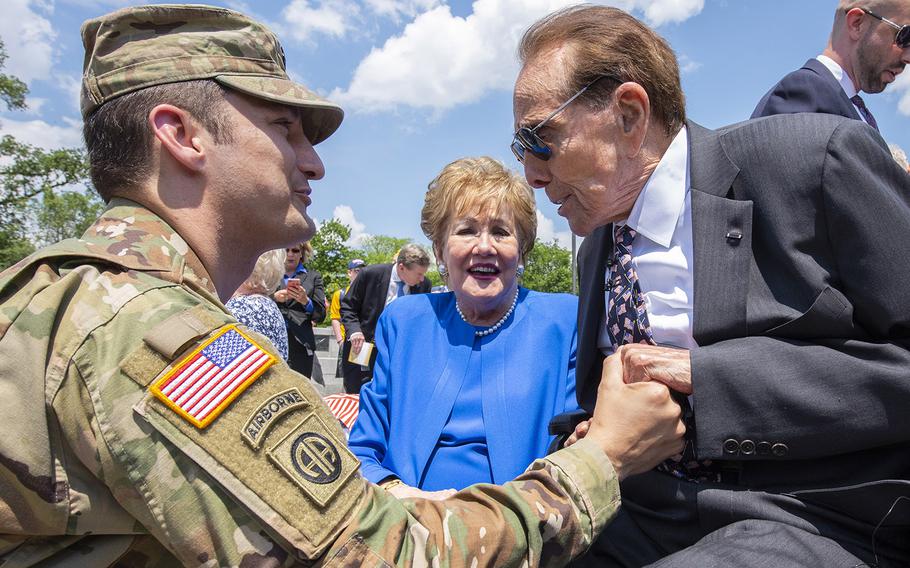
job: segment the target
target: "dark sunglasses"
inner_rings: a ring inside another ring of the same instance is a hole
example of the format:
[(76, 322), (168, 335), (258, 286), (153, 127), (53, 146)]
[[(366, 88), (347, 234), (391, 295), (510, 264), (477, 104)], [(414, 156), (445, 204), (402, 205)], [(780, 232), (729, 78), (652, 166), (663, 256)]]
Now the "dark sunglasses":
[(297, 248), (288, 248), (287, 247), (286, 252), (294, 252), (292, 253), (299, 254), (301, 251), (301, 249)]
[(598, 81), (603, 78), (608, 78), (617, 81), (621, 80), (612, 75), (602, 75), (587, 84), (552, 112), (533, 128), (523, 127), (514, 133), (513, 140), (510, 147), (513, 153), (519, 162), (523, 163), (527, 151), (540, 160), (547, 161), (551, 156), (551, 150), (536, 133), (542, 127)]
[(894, 41), (897, 46), (902, 49), (905, 49), (910, 46), (910, 25), (900, 25), (888, 19), (878, 15), (865, 8), (860, 8), (864, 13), (889, 25), (897, 30)]

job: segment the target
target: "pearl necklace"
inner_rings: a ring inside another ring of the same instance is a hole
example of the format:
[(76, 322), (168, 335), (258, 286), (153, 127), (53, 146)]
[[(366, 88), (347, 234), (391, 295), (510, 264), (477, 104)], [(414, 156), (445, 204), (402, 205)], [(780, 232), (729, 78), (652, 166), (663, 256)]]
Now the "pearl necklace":
[[(517, 302), (518, 291), (517, 289), (509, 308), (506, 312), (497, 322), (487, 329), (479, 330), (475, 330), (475, 337), (483, 337), (491, 334), (498, 330), (512, 314), (516, 306)], [(467, 319), (461, 310), (456, 299), (456, 310), (463, 321), (469, 325), (473, 325)]]

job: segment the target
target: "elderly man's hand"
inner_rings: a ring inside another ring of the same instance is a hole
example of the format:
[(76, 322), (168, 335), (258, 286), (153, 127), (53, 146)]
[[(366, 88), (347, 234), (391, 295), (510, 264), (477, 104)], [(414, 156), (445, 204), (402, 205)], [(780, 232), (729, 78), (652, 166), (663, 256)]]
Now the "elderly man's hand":
[(678, 404), (672, 400), (669, 389), (661, 383), (649, 381), (626, 384), (623, 380), (623, 364), (619, 353), (606, 358), (602, 378), (598, 390), (596, 405), (586, 438), (599, 444), (611, 461), (620, 479), (650, 470), (667, 458), (681, 453), (684, 446), (683, 438), (685, 427), (681, 419), (681, 410)]
[(616, 354), (621, 358), (623, 371), (623, 380), (627, 383), (634, 383), (646, 381), (656, 381), (662, 383), (675, 391), (688, 395), (692, 394), (693, 390), (691, 378), (691, 362), (689, 350), (642, 344), (629, 344), (618, 347)]
[(288, 293), (286, 289), (281, 289), (276, 291), (273, 295), (273, 297), (277, 302), (282, 303), (286, 302), (288, 297)]

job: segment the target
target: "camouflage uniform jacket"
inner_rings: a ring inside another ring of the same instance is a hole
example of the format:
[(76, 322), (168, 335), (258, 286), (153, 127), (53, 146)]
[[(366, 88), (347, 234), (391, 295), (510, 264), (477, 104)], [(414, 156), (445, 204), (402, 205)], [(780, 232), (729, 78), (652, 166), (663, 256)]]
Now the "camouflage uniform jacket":
[[(154, 214), (133, 203), (118, 199), (82, 238), (62, 242), (34, 254), (0, 275), (0, 411), (5, 427), (0, 442), (0, 566), (279, 566), (313, 563), (329, 566), (431, 565), (436, 566), (561, 565), (585, 550), (618, 507), (618, 482), (604, 453), (587, 441), (532, 464), (523, 476), (504, 486), (475, 486), (446, 501), (399, 500), (362, 479), (335, 421), (307, 381), (290, 370), (263, 338), (236, 324), (217, 297), (207, 272), (183, 239)], [(269, 365), (226, 403), (212, 423), (200, 428), (153, 390), (187, 365), (191, 356), (229, 332), (265, 353)]]

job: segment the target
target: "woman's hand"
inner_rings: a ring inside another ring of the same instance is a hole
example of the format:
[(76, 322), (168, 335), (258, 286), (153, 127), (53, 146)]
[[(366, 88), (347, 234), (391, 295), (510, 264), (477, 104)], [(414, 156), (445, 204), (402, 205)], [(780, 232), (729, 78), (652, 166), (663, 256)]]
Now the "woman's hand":
[(458, 492), (454, 489), (449, 489), (437, 491), (424, 491), (418, 488), (401, 483), (387, 490), (392, 495), (399, 499), (419, 498), (433, 500), (443, 500)]

